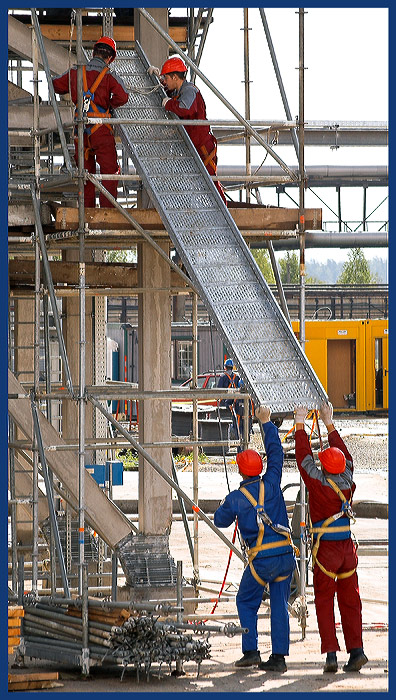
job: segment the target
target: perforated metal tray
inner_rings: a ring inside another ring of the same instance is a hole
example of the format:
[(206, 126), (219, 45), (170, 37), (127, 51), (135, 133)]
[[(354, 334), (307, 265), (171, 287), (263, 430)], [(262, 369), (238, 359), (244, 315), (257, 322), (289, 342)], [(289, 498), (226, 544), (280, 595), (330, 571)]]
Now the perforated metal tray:
[[(184, 128), (176, 125), (178, 118), (162, 108), (163, 90), (152, 91), (159, 84), (156, 77), (150, 78), (147, 73), (148, 62), (138, 43), (136, 52), (117, 51), (116, 72), (123, 77), (128, 90), (132, 90), (127, 105), (116, 110), (115, 116), (133, 119), (148, 119), (147, 125), (122, 125), (118, 127), (124, 146), (144, 184), (190, 277), (199, 291), (200, 296), (234, 360), (249, 392), (256, 404), (266, 404), (275, 412), (290, 412), (298, 403), (315, 409), (327, 398), (326, 394), (232, 218), (222, 200)], [(150, 120), (169, 118), (169, 126), (150, 124)]]

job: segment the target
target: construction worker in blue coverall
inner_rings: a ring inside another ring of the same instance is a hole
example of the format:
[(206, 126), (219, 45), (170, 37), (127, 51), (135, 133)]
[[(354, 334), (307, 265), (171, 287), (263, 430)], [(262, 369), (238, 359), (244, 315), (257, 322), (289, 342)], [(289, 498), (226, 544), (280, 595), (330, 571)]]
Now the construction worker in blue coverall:
[[(234, 365), (232, 358), (227, 358), (224, 363), (224, 372), (220, 377), (217, 384), (217, 388), (238, 388), (240, 377), (233, 369)], [(228, 439), (237, 440), (239, 439), (239, 433), (237, 420), (234, 408), (234, 399), (222, 399), (220, 402), (220, 406), (230, 409), (232, 420), (232, 424), (229, 428)]]
[[(292, 576), (296, 563), (284, 498), (280, 487), (283, 462), (283, 450), (277, 427), (270, 420), (270, 409), (261, 405), (254, 413), (263, 425), (265, 451), (267, 458), (267, 469), (261, 477), (263, 465), (262, 457), (254, 450), (246, 450), (237, 454), (236, 459), (242, 481), (239, 489), (228, 494), (214, 514), (214, 522), (217, 527), (229, 527), (237, 518), (239, 530), (247, 548), (249, 563), (244, 570), (236, 599), (237, 608), (241, 626), (249, 629), (248, 633), (242, 635), (242, 658), (235, 662), (236, 667), (258, 666), (260, 670), (283, 672), (287, 670), (285, 658), (289, 653), (289, 625), (288, 604)], [(262, 662), (258, 646), (258, 634), (257, 629), (258, 611), (261, 603), (266, 582), (269, 586), (271, 617), (271, 638), (272, 652), (267, 662)]]

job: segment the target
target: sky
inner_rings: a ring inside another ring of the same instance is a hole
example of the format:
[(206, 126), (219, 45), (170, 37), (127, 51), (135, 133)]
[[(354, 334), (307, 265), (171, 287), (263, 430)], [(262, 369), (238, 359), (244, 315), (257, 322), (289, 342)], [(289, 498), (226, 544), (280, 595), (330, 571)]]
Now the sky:
[[(388, 8), (306, 8), (304, 27), (305, 98), (304, 105), (306, 120), (373, 122), (388, 122)], [(240, 113), (244, 116), (243, 8), (215, 8), (199, 67), (205, 75)], [(258, 8), (248, 8), (251, 97), (251, 119), (284, 119), (285, 114)], [(293, 118), (298, 115), (299, 59), (298, 16), (296, 8), (265, 8), (265, 13), (290, 109)], [(337, 149), (305, 147), (305, 165), (387, 165), (388, 148), (364, 147), (345, 147)], [(342, 215), (344, 220), (360, 222), (363, 212), (363, 188), (341, 188)], [(234, 118), (228, 110), (198, 77), (196, 83), (204, 95), (208, 118)], [(219, 146), (219, 164), (243, 164), (246, 160), (244, 146)], [(329, 257), (341, 262), (347, 258), (348, 249), (306, 249), (306, 261), (313, 259), (323, 262)], [(388, 195), (387, 188), (372, 187), (367, 189), (367, 214), (371, 213)], [(322, 207), (324, 221), (334, 221), (336, 217), (307, 189), (305, 207)], [(316, 193), (336, 212), (338, 208), (336, 188), (319, 188)], [(274, 149), (288, 166), (298, 165), (294, 148), (283, 146)], [(388, 200), (371, 217), (373, 223), (368, 230), (379, 230), (375, 222), (388, 220)], [(274, 188), (261, 189), (262, 203), (277, 205), (277, 198)], [(364, 249), (367, 260), (376, 257), (387, 258), (387, 248)], [(252, 165), (260, 165), (265, 155), (263, 147), (253, 146), (252, 151)], [(279, 206), (293, 206), (289, 198), (282, 194)], [(264, 164), (272, 166), (275, 162), (269, 155)], [(298, 202), (298, 191), (294, 189), (289, 192)], [(172, 15), (179, 15), (181, 10), (173, 8)]]

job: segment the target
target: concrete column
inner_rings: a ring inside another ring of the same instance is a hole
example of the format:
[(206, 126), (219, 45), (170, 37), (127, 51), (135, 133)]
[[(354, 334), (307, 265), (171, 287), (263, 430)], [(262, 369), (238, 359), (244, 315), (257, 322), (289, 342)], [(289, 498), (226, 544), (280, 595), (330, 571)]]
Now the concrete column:
[[(170, 267), (149, 244), (143, 243), (138, 245), (138, 286), (149, 290), (139, 295), (138, 319), (139, 325), (138, 338), (139, 390), (151, 391), (171, 388), (171, 326), (170, 291), (150, 292), (149, 288), (170, 287)], [(169, 534), (172, 514), (171, 488), (154, 470), (146, 461), (140, 458), (139, 467), (139, 531), (145, 534)], [(139, 443), (169, 441), (171, 433), (171, 419), (170, 402), (157, 399), (139, 401)], [(167, 473), (171, 476), (171, 448), (147, 448), (153, 457)], [(165, 242), (161, 245), (169, 254), (169, 243)]]
[[(137, 9), (134, 9), (134, 16), (135, 39), (139, 41), (151, 65), (154, 65), (160, 68), (168, 57), (168, 45), (164, 40), (148, 22), (144, 17), (143, 19)], [(145, 8), (147, 11), (166, 32), (169, 32), (168, 13), (168, 8)], [(138, 191), (137, 196), (137, 203), (139, 208), (153, 208), (153, 205), (146, 191), (143, 189)]]
[[(138, 317), (139, 321), (138, 340), (139, 389), (146, 390), (170, 389), (171, 384), (171, 362), (170, 358), (171, 336), (171, 325), (170, 294), (166, 292), (146, 292), (139, 295), (139, 304)], [(171, 489), (144, 460), (140, 459), (139, 466), (139, 530), (145, 534), (166, 534), (170, 531), (171, 521)], [(159, 400), (147, 400), (139, 403), (139, 439), (141, 443), (165, 441), (169, 441), (171, 433), (171, 421), (170, 402)], [(138, 286), (145, 287), (170, 287), (170, 268), (148, 244), (143, 243), (138, 246)], [(160, 67), (168, 57), (168, 45), (148, 22), (135, 10), (134, 19), (135, 37), (141, 45), (151, 64)], [(149, 450), (155, 460), (171, 475), (171, 450), (167, 448), (156, 448)], [(168, 32), (168, 8), (147, 8), (147, 10), (164, 29)], [(153, 206), (146, 192), (141, 190), (138, 194), (138, 207), (145, 208)], [(164, 248), (169, 255), (169, 244), (164, 242)]]
[[(134, 10), (135, 39), (138, 40), (151, 64), (161, 67), (163, 63), (168, 57), (168, 45), (164, 40), (148, 22), (144, 17), (143, 19), (137, 9)], [(168, 13), (168, 8), (145, 8), (147, 11), (155, 20), (167, 33), (169, 32)]]

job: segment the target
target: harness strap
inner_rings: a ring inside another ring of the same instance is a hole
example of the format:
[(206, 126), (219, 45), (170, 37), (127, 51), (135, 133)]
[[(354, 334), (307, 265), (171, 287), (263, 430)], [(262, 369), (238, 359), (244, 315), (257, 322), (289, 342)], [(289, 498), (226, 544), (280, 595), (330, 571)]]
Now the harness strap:
[[(331, 523), (336, 521), (341, 515), (345, 515), (342, 508), (342, 512), (331, 516), (324, 521), (320, 527), (311, 527), (309, 530), (312, 535), (317, 533), (317, 538), (312, 551), (312, 568), (314, 568), (316, 564), (323, 573), (335, 580), (347, 578), (355, 573), (356, 569), (338, 574), (327, 570), (318, 560), (317, 555), (322, 535), (328, 531)], [(350, 510), (350, 505), (342, 492), (332, 479), (326, 478), (326, 480), (341, 499), (343, 505), (347, 504), (348, 509)], [(350, 524), (344, 526), (331, 527), (331, 532), (345, 532), (350, 531)], [(355, 522), (355, 518), (352, 517), (353, 521)], [(345, 509), (347, 514), (349, 510)]]
[(324, 573), (331, 578), (335, 580), (348, 578), (349, 577), (355, 573), (356, 569), (356, 568), (347, 572), (344, 572), (339, 574), (329, 571), (316, 559), (316, 563), (322, 572)]
[[(253, 564), (249, 562), (249, 566), (252, 574), (256, 581), (263, 586), (267, 586), (268, 582), (265, 581), (259, 576), (254, 568)], [(274, 579), (274, 582), (279, 582), (287, 579), (290, 574), (286, 576), (280, 576)]]
[[(249, 566), (252, 574), (256, 581), (265, 587), (267, 584), (257, 573), (253, 565), (253, 561), (259, 551), (282, 547), (290, 545), (294, 547), (289, 533), (281, 533), (285, 538), (285, 542), (270, 542), (263, 545), (262, 542), (264, 535), (264, 525), (261, 521), (259, 524), (259, 530), (256, 545), (247, 550)], [(260, 479), (259, 490), (259, 498), (257, 502), (249, 491), (244, 486), (239, 489), (255, 509), (259, 506), (259, 507), (263, 508), (264, 504), (265, 490), (264, 482)], [(275, 582), (281, 581), (287, 579), (289, 576), (280, 576), (274, 579)]]
[(351, 520), (355, 523), (356, 521), (353, 515), (351, 507), (351, 503), (345, 497), (341, 490), (334, 481), (327, 477), (326, 480), (337, 494), (341, 500), (343, 504), (342, 512), (343, 510)]
[[(107, 65), (98, 75), (95, 80), (88, 89), (86, 67), (84, 64), (83, 69), (83, 85), (84, 95), (90, 96), (89, 109), (88, 107), (87, 116), (109, 118), (111, 117), (110, 111), (103, 108), (102, 112), (93, 101), (95, 92), (101, 82), (109, 69)], [(89, 136), (93, 134), (101, 126), (107, 126), (112, 133), (113, 127), (109, 124), (96, 124), (91, 126)], [(85, 149), (85, 157), (87, 158), (92, 149), (89, 144), (89, 148)]]
[(209, 165), (213, 168), (215, 176), (217, 173), (217, 165), (214, 161), (213, 159), (215, 158), (217, 152), (217, 148), (216, 144), (210, 154), (207, 149), (207, 148), (203, 145), (199, 147), (202, 153), (205, 157), (203, 161), (203, 162), (205, 166)]

